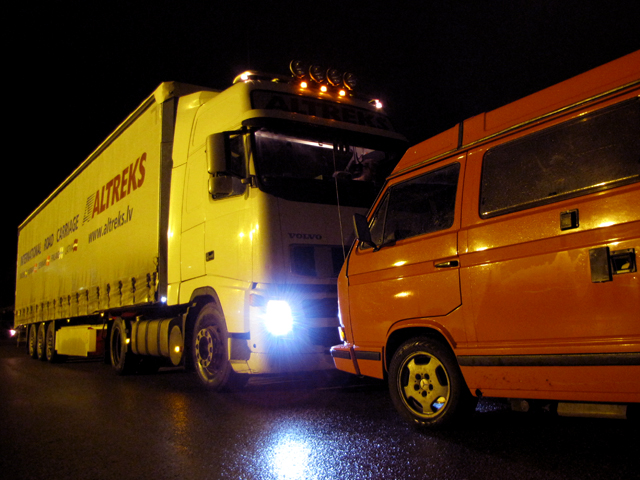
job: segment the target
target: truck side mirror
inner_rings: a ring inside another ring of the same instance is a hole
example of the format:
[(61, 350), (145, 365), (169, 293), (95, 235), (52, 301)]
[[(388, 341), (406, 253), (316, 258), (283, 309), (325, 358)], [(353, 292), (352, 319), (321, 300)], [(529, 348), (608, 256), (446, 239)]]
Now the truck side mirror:
[(227, 137), (226, 133), (222, 132), (220, 133), (215, 133), (207, 137), (206, 150), (206, 154), (208, 171), (211, 175), (216, 176), (227, 173)]
[(215, 198), (219, 198), (231, 195), (233, 192), (233, 178), (230, 176), (221, 175), (223, 176), (210, 176), (209, 179), (209, 187), (208, 185), (209, 193)]
[(208, 173), (210, 174), (209, 181), (209, 192), (214, 198), (218, 198), (228, 196), (233, 193), (233, 179), (227, 170), (228, 142), (228, 135), (224, 132), (215, 133), (207, 137), (206, 146), (206, 156)]
[(355, 231), (356, 233), (356, 238), (361, 242), (370, 246), (374, 248), (374, 251), (376, 251), (380, 248), (372, 241), (371, 234), (367, 220), (365, 216), (356, 213), (353, 217)]

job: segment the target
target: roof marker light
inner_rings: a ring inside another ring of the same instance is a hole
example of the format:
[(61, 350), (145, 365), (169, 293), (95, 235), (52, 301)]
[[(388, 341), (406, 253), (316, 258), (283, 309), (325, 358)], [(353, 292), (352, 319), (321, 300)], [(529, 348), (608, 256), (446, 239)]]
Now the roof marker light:
[(307, 73), (309, 68), (307, 64), (299, 60), (292, 60), (290, 64), (290, 69), (293, 75), (298, 78), (303, 78)]
[(329, 83), (333, 86), (339, 86), (342, 82), (342, 74), (339, 70), (334, 68), (331, 68), (327, 70), (327, 79)]
[(347, 72), (343, 74), (343, 82), (346, 88), (350, 90), (353, 90), (357, 85), (357, 78), (354, 74)]
[(312, 65), (309, 69), (309, 74), (312, 80), (318, 83), (321, 83), (325, 81), (326, 77), (326, 73), (325, 69), (317, 65)]

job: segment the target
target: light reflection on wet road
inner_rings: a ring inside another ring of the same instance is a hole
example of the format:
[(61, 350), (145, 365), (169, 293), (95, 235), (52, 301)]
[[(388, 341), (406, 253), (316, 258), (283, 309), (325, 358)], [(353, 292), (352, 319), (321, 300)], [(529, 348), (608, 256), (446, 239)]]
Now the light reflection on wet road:
[(391, 405), (385, 383), (336, 374), (274, 379), (253, 379), (242, 392), (216, 393), (201, 390), (192, 375), (179, 371), (161, 371), (158, 375), (116, 377), (108, 366), (98, 362), (71, 362), (52, 366), (29, 358), (12, 344), (1, 344), (0, 349), (0, 471), (6, 479), (109, 479), (113, 478), (160, 479), (267, 479), (271, 480), (324, 479), (608, 479), (637, 478), (639, 441), (628, 440), (637, 427), (625, 421), (527, 416), (511, 412), (500, 403), (483, 401), (471, 422), (463, 428), (440, 432), (419, 432), (401, 420)]

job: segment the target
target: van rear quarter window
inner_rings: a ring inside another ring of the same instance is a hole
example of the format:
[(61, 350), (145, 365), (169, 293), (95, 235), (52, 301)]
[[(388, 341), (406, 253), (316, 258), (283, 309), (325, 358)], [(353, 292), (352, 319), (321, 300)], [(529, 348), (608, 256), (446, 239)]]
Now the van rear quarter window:
[(592, 193), (640, 181), (640, 99), (634, 99), (566, 122), (489, 149), (484, 156), (480, 205), (480, 216), (485, 219)]

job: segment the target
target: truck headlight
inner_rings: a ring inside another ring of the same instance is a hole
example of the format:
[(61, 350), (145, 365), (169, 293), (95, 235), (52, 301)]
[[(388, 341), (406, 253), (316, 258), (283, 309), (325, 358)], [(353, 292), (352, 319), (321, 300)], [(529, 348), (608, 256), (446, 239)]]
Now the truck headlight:
[(293, 318), (291, 309), (288, 303), (283, 300), (269, 300), (266, 307), (266, 313), (264, 320), (267, 331), (273, 335), (280, 336), (288, 334), (293, 329)]

